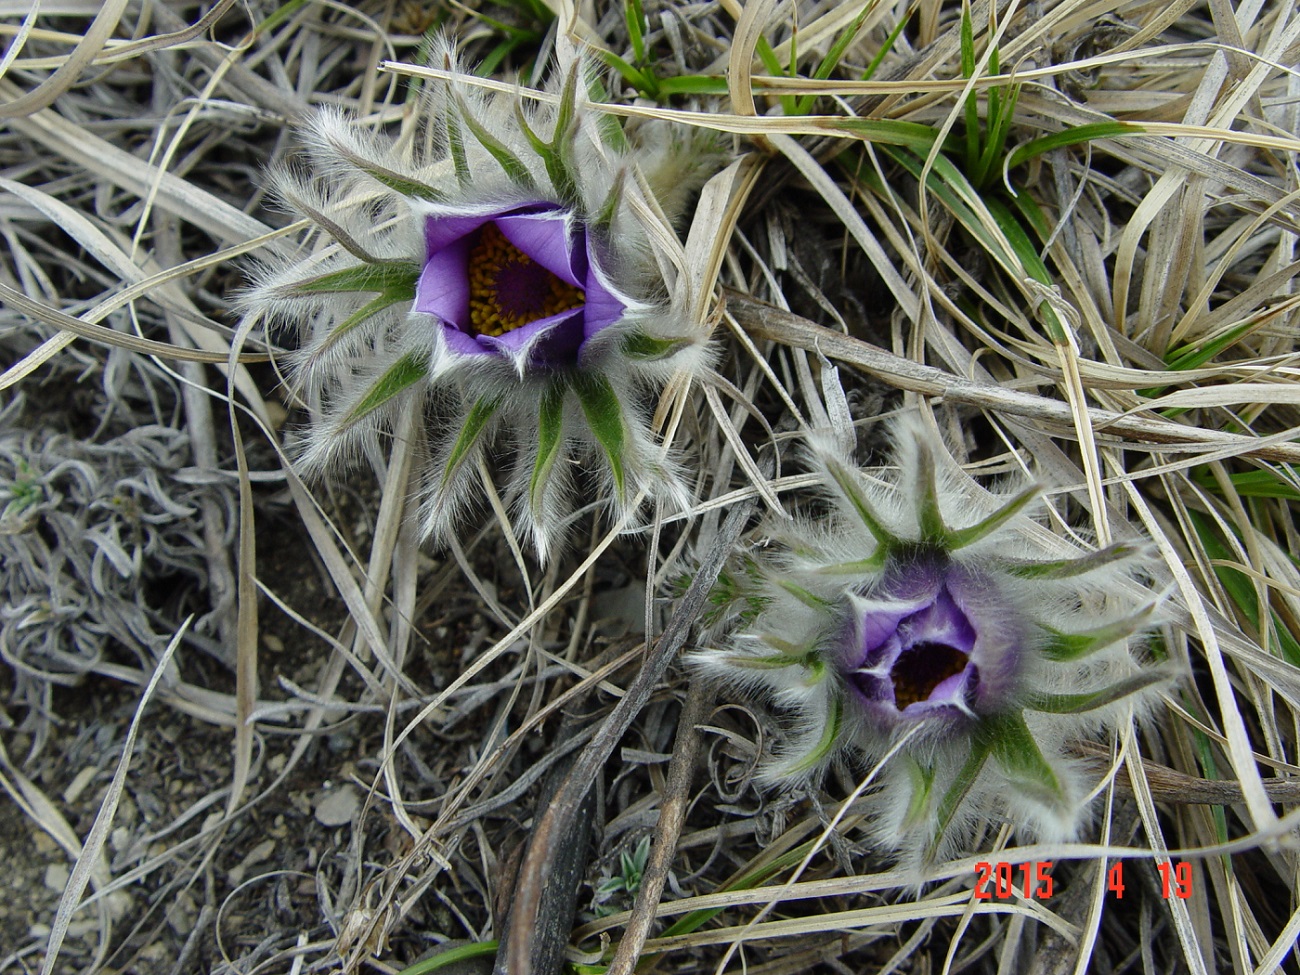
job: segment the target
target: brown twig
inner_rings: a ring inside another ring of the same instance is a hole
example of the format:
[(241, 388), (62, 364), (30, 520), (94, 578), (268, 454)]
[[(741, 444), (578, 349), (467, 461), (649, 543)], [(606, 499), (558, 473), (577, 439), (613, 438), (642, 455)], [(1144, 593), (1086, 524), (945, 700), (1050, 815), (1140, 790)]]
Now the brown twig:
[(498, 960), (498, 970), (508, 975), (549, 975), (549, 971), (535, 964), (535, 950), (539, 932), (539, 920), (545, 891), (552, 878), (552, 851), (567, 841), (575, 819), (581, 815), (584, 799), (617, 744), (651, 696), (697, 620), (725, 560), (736, 543), (755, 506), (750, 501), (734, 507), (707, 552), (691, 584), (640, 671), (593, 740), (582, 752), (535, 829), (519, 880), (515, 904)]

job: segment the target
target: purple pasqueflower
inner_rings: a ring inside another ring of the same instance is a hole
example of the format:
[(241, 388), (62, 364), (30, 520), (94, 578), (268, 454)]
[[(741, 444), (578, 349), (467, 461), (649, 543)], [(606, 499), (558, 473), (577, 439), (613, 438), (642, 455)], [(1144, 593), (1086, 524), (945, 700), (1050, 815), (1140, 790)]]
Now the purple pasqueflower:
[[(542, 559), (556, 553), (576, 512), (596, 498), (627, 528), (643, 500), (678, 508), (691, 497), (670, 445), (662, 443), (655, 417), (665, 390), (679, 398), (709, 366), (708, 334), (686, 275), (675, 228), (667, 220), (707, 173), (711, 155), (691, 151), (694, 140), (672, 139), (669, 151), (651, 150), (613, 135), (579, 98), (588, 69), (568, 51), (546, 99), (490, 92), (453, 80), (429, 88), (430, 98), (417, 108), (428, 139), (391, 140), (332, 110), (319, 112), (307, 129), (308, 166), (275, 176), (279, 196), (317, 228), (324, 247), (267, 261), (244, 301), (247, 312), (299, 330), (291, 380), (312, 417), (297, 455), (300, 470), (322, 474), (377, 453), (398, 429), (416, 423), (412, 438), (425, 440), (419, 520), (424, 535), (449, 539), (482, 489), (485, 468), (501, 471), (507, 526), (530, 538)], [(446, 39), (431, 44), (430, 60), (454, 76), (465, 74)]]
[(540, 202), (470, 214), (438, 208), (424, 216), (425, 261), (417, 282), (413, 310), (436, 317), (448, 348), (462, 355), (496, 355), (537, 367), (558, 368), (577, 364), (585, 342), (622, 317), (628, 305), (602, 274), (589, 230), (572, 212), (557, 204)]
[(1023, 646), (1030, 635), (1014, 614), (1009, 616), (995, 580), (987, 574), (952, 561), (938, 550), (895, 563), (869, 596), (850, 595), (846, 635), (827, 650), (827, 659), (859, 697), (869, 718), (884, 728), (920, 720), (961, 721), (998, 709), (1014, 692)]
[(982, 491), (966, 480), (925, 423), (906, 415), (894, 424), (894, 471), (865, 479), (839, 441), (825, 435), (814, 440), (813, 460), (829, 495), (829, 509), (768, 531), (768, 539), (729, 570), (717, 618), (731, 617), (732, 631), (690, 658), (701, 672), (733, 685), (766, 689), (779, 707), (796, 713), (762, 773), (767, 782), (800, 781), (820, 773), (834, 756), (854, 752), (873, 767), (871, 833), (881, 846), (900, 851), (901, 863), (915, 867), (959, 849), (979, 824), (1002, 818), (1043, 839), (1076, 837), (1097, 784), (1071, 754), (1071, 742), (1125, 726), (1168, 680), (1168, 671), (1142, 665), (1130, 642), (1150, 626), (1156, 602), (1144, 602), (1144, 546), (1123, 542), (1086, 552), (1051, 534), (1025, 512), (1041, 495), (1036, 485), (1002, 498)]

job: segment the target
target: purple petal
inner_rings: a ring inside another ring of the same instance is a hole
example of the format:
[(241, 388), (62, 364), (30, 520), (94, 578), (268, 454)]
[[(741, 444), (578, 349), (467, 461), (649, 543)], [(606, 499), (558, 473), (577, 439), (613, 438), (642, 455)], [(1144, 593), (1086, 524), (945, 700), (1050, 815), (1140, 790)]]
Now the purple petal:
[(463, 355), (494, 355), (495, 351), (481, 343), (483, 338), (472, 336), (448, 324), (443, 323), (442, 330), (444, 339), (448, 347)]
[(957, 649), (966, 654), (970, 653), (976, 643), (977, 633), (967, 616), (959, 609), (946, 587), (938, 593), (935, 601), (909, 618), (899, 629), (906, 629), (905, 642), (911, 645), (923, 643), (940, 644)]
[(605, 284), (602, 276), (597, 270), (593, 260), (586, 276), (585, 289), (585, 311), (584, 338), (590, 338), (609, 325), (621, 319), (626, 311), (626, 305)]
[(540, 365), (564, 365), (576, 362), (577, 352), (582, 340), (582, 309), (578, 308), (535, 321), (499, 336), (478, 336), (477, 341), (505, 355), (517, 354), (531, 345), (530, 363)]
[(927, 702), (934, 705), (953, 705), (964, 704), (968, 687), (975, 677), (974, 668), (968, 665), (965, 670), (940, 682), (931, 693)]
[(492, 219), (492, 213), (469, 216), (427, 216), (425, 223), (426, 258), (431, 259), (451, 245), (469, 236)]
[(561, 212), (499, 216), (494, 221), (504, 237), (524, 254), (570, 285), (583, 288), (583, 278), (586, 274), (586, 257), (581, 244), (585, 242), (585, 233), (579, 232), (573, 236), (584, 239), (571, 246), (568, 220)]
[(468, 261), (469, 241), (461, 238), (429, 256), (417, 284), (413, 310), (436, 316), (445, 323), (458, 327), (465, 327), (469, 321), (469, 296)]

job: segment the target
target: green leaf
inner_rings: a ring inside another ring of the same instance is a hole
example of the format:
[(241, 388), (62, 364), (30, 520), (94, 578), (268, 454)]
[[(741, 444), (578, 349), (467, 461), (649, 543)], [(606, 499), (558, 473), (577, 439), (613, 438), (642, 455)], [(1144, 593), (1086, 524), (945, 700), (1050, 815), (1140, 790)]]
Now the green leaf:
[[(867, 142), (878, 145), (900, 146), (911, 150), (923, 159), (928, 156), (938, 138), (939, 132), (931, 126), (918, 123), (887, 119), (849, 119), (833, 119), (827, 123), (830, 128), (852, 133)], [(918, 164), (916, 175), (921, 171)]]
[(657, 80), (654, 76), (635, 67), (620, 57), (608, 51), (598, 51), (598, 56), (608, 65), (620, 74), (624, 80), (641, 94), (646, 97), (658, 100), (660, 92)]
[(409, 293), (412, 297), (422, 268), (414, 261), (395, 261), (381, 263), (356, 265), (284, 286), (280, 291), (287, 294), (304, 295), (323, 293), (375, 292), (386, 293)]
[(977, 735), (985, 742), (991, 756), (1018, 785), (1036, 793), (1039, 800), (1055, 803), (1065, 800), (1061, 785), (1055, 772), (1040, 750), (1021, 713), (1016, 712), (983, 720)]
[(861, 521), (884, 551), (896, 545), (897, 539), (884, 525), (874, 511), (853, 474), (840, 463), (832, 458), (824, 458), (828, 471), (839, 488), (846, 496)]
[[(1228, 479), (1237, 495), (1244, 498), (1248, 497), (1280, 499), (1290, 501), (1300, 501), (1300, 465), (1283, 465), (1282, 471), (1270, 465), (1262, 469), (1239, 472), (1229, 475)], [(1217, 480), (1203, 468), (1192, 477), (1200, 487), (1215, 494), (1223, 495), (1224, 491)]]
[(646, 21), (642, 5), (640, 0), (625, 0), (625, 20), (635, 60), (638, 64), (644, 64), (646, 59), (645, 36)]
[(988, 758), (990, 748), (989, 743), (978, 738), (972, 745), (971, 751), (966, 761), (941, 799), (937, 811), (935, 831), (928, 854), (934, 856), (963, 801), (976, 781)]
[(589, 229), (598, 234), (608, 234), (623, 195), (627, 170), (620, 167), (616, 172), (614, 180), (610, 190), (597, 213), (589, 225)]
[(497, 953), (500, 943), (496, 940), (462, 945), (442, 951), (431, 957), (418, 962), (400, 971), (396, 975), (428, 975), (445, 967), (456, 966), (457, 971), (463, 970), (466, 962), (479, 958), (490, 958)]
[(535, 190), (535, 182), (530, 172), (521, 160), (474, 118), (458, 94), (456, 98), (461, 116), (473, 135), (490, 155), (499, 163), (508, 177), (518, 186), (527, 190)]
[(558, 161), (559, 170), (563, 173), (563, 183), (557, 183), (557, 188), (563, 187), (563, 192), (569, 193), (574, 200), (579, 199), (572, 175), (576, 170), (576, 163), (573, 157), (574, 137), (577, 129), (576, 112), (576, 94), (580, 71), (576, 63), (570, 70), (566, 78), (561, 94), (551, 141), (551, 147)]
[(1114, 703), (1156, 684), (1168, 681), (1171, 675), (1163, 671), (1149, 670), (1132, 676), (1094, 692), (1071, 694), (1045, 694), (1032, 697), (1027, 706), (1030, 710), (1062, 714), (1077, 714), (1097, 709)]
[(454, 111), (446, 111), (444, 117), (449, 150), (459, 185), (463, 188), (469, 186), (472, 181), (472, 175), (467, 158), (462, 129)]
[(400, 358), (380, 376), (356, 405), (348, 413), (341, 424), (345, 429), (378, 409), (416, 383), (426, 378), (428, 374), (428, 353), (409, 352)]
[(908, 772), (911, 790), (903, 826), (905, 830), (920, 824), (923, 820), (932, 800), (935, 772), (933, 766), (924, 766), (909, 756), (900, 756), (900, 760), (904, 761)]
[(950, 534), (943, 521), (939, 506), (938, 491), (934, 455), (928, 443), (917, 443), (917, 481), (916, 485), (918, 521), (922, 539), (929, 542), (944, 542)]
[(534, 150), (542, 160), (553, 185), (563, 200), (569, 202), (577, 201), (577, 190), (569, 173), (564, 166), (558, 153), (551, 144), (541, 139), (529, 126), (520, 103), (515, 102), (515, 111), (517, 122)]
[(358, 169), (385, 186), (406, 197), (434, 201), (441, 201), (445, 199), (445, 193), (438, 189), (414, 178), (397, 172), (379, 163), (356, 154), (342, 141), (331, 141), (332, 148), (343, 158)]
[(386, 291), (349, 316), (333, 328), (319, 347), (312, 355), (313, 360), (318, 359), (350, 332), (391, 305), (410, 300), (414, 297), (414, 286), (409, 291), (401, 290)]
[[(866, 0), (858, 14), (837, 37), (814, 71), (811, 77), (816, 80), (826, 80), (838, 65), (848, 47), (857, 36), (870, 13), (878, 6), (879, 0)], [(808, 95), (800, 99), (795, 114), (801, 115), (808, 114), (815, 102), (815, 96)]]
[(790, 774), (799, 774), (814, 768), (823, 762), (833, 751), (839, 736), (843, 717), (843, 702), (839, 693), (832, 693), (830, 703), (830, 711), (821, 736), (811, 752), (789, 769)]
[(445, 488), (468, 456), (471, 450), (483, 434), (488, 422), (500, 407), (502, 401), (500, 397), (484, 396), (475, 401), (468, 413), (456, 441), (451, 450), (440, 481), (440, 486)]
[(558, 456), (563, 439), (564, 406), (568, 390), (567, 383), (562, 379), (556, 379), (547, 386), (541, 397), (539, 409), (538, 451), (528, 490), (529, 506), (536, 513), (540, 508), (542, 490)]
[(591, 431), (607, 457), (615, 483), (615, 489), (620, 499), (626, 499), (625, 473), (623, 460), (626, 441), (625, 421), (622, 406), (613, 388), (607, 379), (599, 373), (579, 372), (573, 377), (573, 388), (579, 400)]
[(897, 41), (917, 10), (917, 5), (909, 5), (905, 14), (897, 22), (864, 71), (861, 80), (866, 81), (871, 80), (880, 65), (893, 49)]
[[(998, 199), (991, 198), (986, 201), (987, 208), (1010, 245), (1025, 274), (1050, 288), (1054, 282), (1036, 247), (1010, 209)], [(1064, 324), (1049, 302), (1043, 300), (1038, 307), (1050, 339), (1057, 345), (1069, 345)]]
[(681, 75), (658, 79), (659, 95), (661, 99), (666, 99), (674, 95), (726, 95), (729, 86), (725, 77), (713, 75)]
[[(1253, 581), (1244, 573), (1228, 565), (1215, 564), (1213, 568), (1216, 576), (1231, 600), (1256, 630), (1260, 629), (1259, 599)], [(1194, 510), (1187, 512), (1197, 536), (1210, 559), (1217, 563), (1237, 561), (1235, 555), (1230, 547), (1219, 538), (1209, 519)], [(1294, 665), (1300, 666), (1300, 643), (1275, 611), (1270, 608), (1268, 614), (1276, 640), (1271, 640), (1280, 656)]]
[(1056, 149), (1092, 141), (1130, 135), (1142, 134), (1145, 130), (1141, 125), (1127, 122), (1109, 121), (1104, 122), (1084, 124), (1032, 140), (1014, 149), (1007, 162), (1007, 169), (1012, 169), (1034, 157)]
[(1044, 626), (1044, 630), (1049, 634), (1049, 639), (1042, 652), (1048, 659), (1060, 662), (1079, 660), (1137, 633), (1147, 626), (1154, 612), (1156, 604), (1152, 603), (1133, 616), (1086, 631), (1075, 633), (1068, 633)]
[[(967, 174), (973, 174), (979, 157), (979, 125), (977, 91), (972, 90), (963, 106), (964, 116), (965, 167)], [(976, 65), (972, 14), (968, 3), (963, 2), (959, 28), (961, 73), (963, 78), (968, 80), (973, 77)]]
[(630, 358), (642, 361), (657, 361), (668, 358), (694, 343), (689, 339), (669, 339), (657, 338), (640, 331), (627, 333), (622, 342), (622, 352)]
[(1036, 485), (1031, 485), (1012, 498), (1000, 508), (976, 524), (966, 528), (949, 532), (946, 539), (946, 547), (952, 550), (961, 548), (978, 541), (997, 530), (1032, 501), (1040, 495), (1040, 488)]
[(1079, 558), (1042, 561), (1019, 560), (1007, 558), (997, 558), (996, 566), (1012, 575), (1029, 579), (1051, 579), (1055, 580), (1076, 577), (1130, 557), (1142, 551), (1139, 546), (1126, 543), (1115, 543), (1103, 549), (1085, 555)]
[(798, 585), (787, 579), (779, 579), (779, 585), (803, 604), (815, 610), (828, 612), (835, 610), (835, 604), (816, 595), (805, 588)]

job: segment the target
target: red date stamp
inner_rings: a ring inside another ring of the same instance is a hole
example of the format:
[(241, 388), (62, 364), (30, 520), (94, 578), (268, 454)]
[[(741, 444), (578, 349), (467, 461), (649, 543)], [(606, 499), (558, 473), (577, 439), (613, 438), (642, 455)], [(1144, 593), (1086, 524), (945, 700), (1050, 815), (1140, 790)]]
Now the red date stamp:
[[(1162, 897), (1167, 900), (1171, 898), (1187, 899), (1192, 895), (1193, 875), (1191, 863), (1185, 861), (1176, 863), (1167, 861), (1156, 864), (1161, 879)], [(1107, 889), (1118, 899), (1122, 898), (1125, 887), (1123, 879), (1123, 861), (1115, 863), (1109, 870), (1107, 876)]]
[(1017, 896), (1016, 879), (1020, 879), (1019, 892), (1026, 899), (1047, 899), (1053, 895), (1053, 879), (1050, 872), (1052, 861), (1036, 861), (1017, 864), (1002, 862), (995, 863), (981, 862), (974, 864), (977, 876), (973, 895), (976, 900), (1005, 900)]

